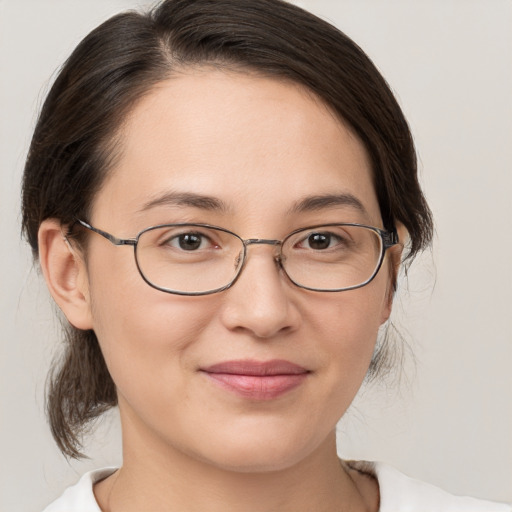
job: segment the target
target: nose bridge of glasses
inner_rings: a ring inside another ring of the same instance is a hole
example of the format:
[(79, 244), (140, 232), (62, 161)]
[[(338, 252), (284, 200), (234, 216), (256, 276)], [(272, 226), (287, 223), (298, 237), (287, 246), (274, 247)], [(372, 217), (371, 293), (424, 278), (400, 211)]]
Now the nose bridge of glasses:
[(272, 246), (278, 250), (274, 257), (275, 262), (279, 265), (281, 264), (281, 257), (282, 241), (275, 239), (266, 239), (252, 238), (248, 239), (242, 240), (246, 250), (249, 245), (268, 245)]
[(243, 240), (244, 245), (246, 246), (255, 244), (266, 245), (270, 245), (277, 246), (282, 244), (283, 243), (279, 240), (271, 239), (245, 239), (247, 240)]

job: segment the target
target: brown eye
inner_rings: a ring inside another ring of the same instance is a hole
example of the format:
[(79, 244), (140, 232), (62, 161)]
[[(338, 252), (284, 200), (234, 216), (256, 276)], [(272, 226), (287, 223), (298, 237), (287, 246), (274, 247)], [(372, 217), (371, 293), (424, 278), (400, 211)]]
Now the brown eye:
[(193, 234), (184, 234), (179, 236), (177, 241), (180, 248), (187, 251), (192, 251), (197, 249), (201, 247), (202, 239), (201, 235)]
[(326, 249), (330, 247), (331, 243), (332, 236), (327, 233), (312, 233), (307, 239), (307, 245), (312, 249), (317, 250), (321, 250)]
[(214, 245), (209, 237), (204, 234), (197, 232), (185, 232), (183, 233), (177, 233), (167, 237), (160, 245), (163, 247), (170, 247), (182, 251), (193, 252), (212, 248)]

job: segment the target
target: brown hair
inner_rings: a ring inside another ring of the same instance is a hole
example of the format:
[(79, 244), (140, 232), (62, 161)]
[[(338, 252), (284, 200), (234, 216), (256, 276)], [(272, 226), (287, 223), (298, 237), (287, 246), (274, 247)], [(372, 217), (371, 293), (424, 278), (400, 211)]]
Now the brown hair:
[[(115, 136), (127, 115), (139, 99), (157, 83), (190, 66), (209, 64), (235, 69), (247, 70), (301, 84), (319, 97), (350, 125), (364, 143), (372, 161), (375, 185), (385, 229), (392, 229), (400, 221), (410, 235), (409, 259), (430, 243), (433, 228), (431, 214), (418, 183), (416, 155), (411, 133), (401, 110), (384, 79), (363, 51), (345, 35), (328, 23), (297, 7), (280, 0), (166, 0), (147, 14), (128, 12), (112, 17), (85, 37), (63, 66), (45, 101), (36, 126), (26, 163), (23, 181), (23, 229), (37, 259), (37, 233), (42, 220), (54, 217), (67, 227), (78, 218), (88, 219), (92, 200), (109, 170), (115, 154)], [(94, 331), (81, 331), (67, 324), (65, 354), (49, 377), (47, 409), (53, 435), (63, 454), (80, 458), (80, 437), (89, 422), (117, 403), (116, 389), (107, 369)], [(374, 357), (370, 373), (375, 373), (382, 361), (382, 352)]]

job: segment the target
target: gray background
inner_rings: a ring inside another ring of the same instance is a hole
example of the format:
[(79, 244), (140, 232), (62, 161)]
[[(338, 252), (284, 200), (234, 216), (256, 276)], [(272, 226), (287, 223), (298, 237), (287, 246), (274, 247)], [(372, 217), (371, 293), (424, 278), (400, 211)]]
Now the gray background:
[[(314, 0), (296, 2), (333, 22), (359, 43), (377, 64), (397, 94), (409, 120), (419, 148), (422, 180), (436, 219), (437, 230), (434, 250), (418, 260), (400, 289), (393, 316), (416, 356), (416, 365), (408, 357), (401, 383), (365, 389), (340, 427), (340, 453), (348, 458), (385, 460), (413, 476), (433, 482), (453, 492), (512, 502), (512, 242), (512, 30), (512, 2), (508, 0), (437, 0), (412, 2), (408, 0)], [(91, 460), (69, 464), (55, 448), (44, 419), (43, 393), (46, 370), (58, 347), (58, 326), (44, 283), (31, 264), (30, 255), (19, 234), (19, 181), (37, 110), (56, 69), (85, 34), (110, 14), (145, 3), (127, 0), (0, 0), (0, 221), (1, 225), (0, 456), (0, 511), (39, 510), (87, 469), (120, 462), (119, 429), (115, 413), (101, 423), (94, 442), (86, 446)]]

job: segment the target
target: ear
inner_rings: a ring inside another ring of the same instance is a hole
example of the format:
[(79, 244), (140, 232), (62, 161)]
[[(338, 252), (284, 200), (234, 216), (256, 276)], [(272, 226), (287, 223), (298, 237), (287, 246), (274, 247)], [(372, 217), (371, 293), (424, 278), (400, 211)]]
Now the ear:
[(381, 324), (385, 323), (388, 320), (392, 310), (393, 300), (397, 287), (397, 280), (399, 273), (402, 259), (402, 255), (405, 244), (408, 237), (408, 233), (403, 224), (398, 223), (396, 227), (398, 235), (399, 243), (387, 250), (386, 257), (389, 268), (389, 283), (386, 292), (386, 300), (381, 319)]
[(73, 249), (63, 232), (65, 228), (57, 219), (47, 219), (41, 223), (38, 234), (39, 256), (41, 268), (48, 288), (53, 298), (70, 323), (75, 327), (83, 330), (92, 329), (92, 319), (86, 266), (79, 252)]

